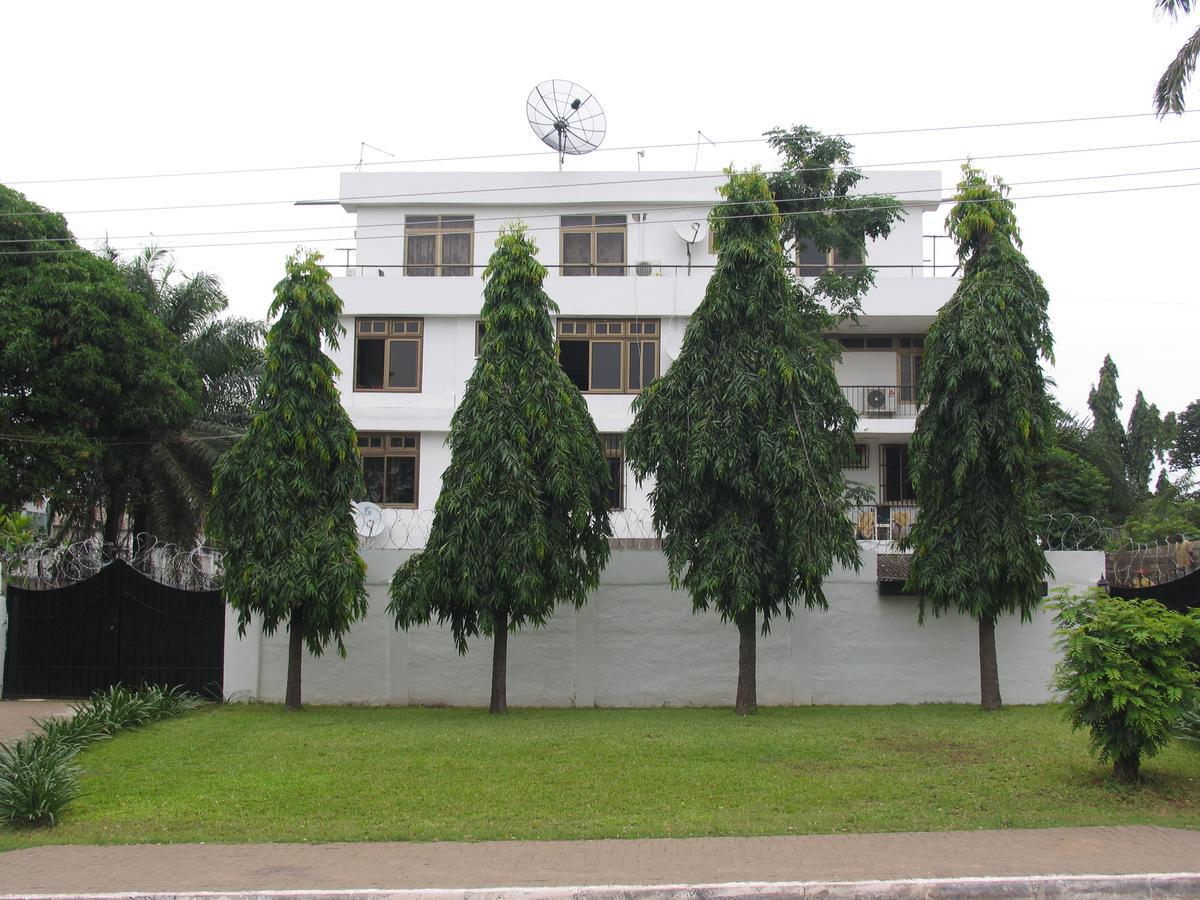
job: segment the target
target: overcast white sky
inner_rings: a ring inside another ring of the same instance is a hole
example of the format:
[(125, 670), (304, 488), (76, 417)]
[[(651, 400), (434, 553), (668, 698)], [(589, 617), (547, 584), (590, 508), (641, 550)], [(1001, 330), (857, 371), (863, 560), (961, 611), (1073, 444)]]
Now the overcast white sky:
[[(33, 3), (5, 5), (2, 18), (5, 96), (0, 138), (0, 182), (269, 166), (355, 163), (363, 140), (405, 159), (538, 151), (523, 112), (531, 86), (549, 77), (573, 78), (596, 94), (608, 114), (607, 148), (694, 141), (698, 129), (718, 142), (757, 136), (772, 125), (806, 124), (832, 133), (1148, 112), (1157, 76), (1200, 20), (1156, 18), (1153, 0), (1109, 0), (1085, 5), (1014, 0), (1002, 4), (954, 2), (763, 3), (539, 2), (496, 3), (209, 3)], [(1196, 218), (1200, 186), (1017, 201), (1026, 252), (1050, 288), (1060, 398), (1081, 411), (1104, 354), (1112, 353), (1120, 369), (1126, 413), (1138, 386), (1163, 409), (1181, 409), (1200, 394), (1194, 379), (1200, 323)], [(1197, 144), (980, 161), (1023, 195), (1200, 182), (1200, 93), (1188, 94), (1195, 116), (856, 137), (856, 162), (868, 164), (1189, 140)], [(334, 208), (299, 208), (281, 203), (185, 210), (69, 213), (70, 225), (85, 247), (107, 234), (117, 247), (138, 247), (154, 233), (185, 271), (207, 270), (221, 276), (237, 314), (264, 317), (284, 259), (297, 242), (319, 247), (334, 264), (349, 241), (351, 217)], [(336, 197), (338, 167), (297, 172), (15, 185), (32, 199), (62, 211)], [(699, 168), (773, 162), (765, 146), (745, 143), (703, 148)], [(552, 169), (553, 155), (408, 168)], [(695, 149), (646, 150), (643, 170), (692, 169)], [(635, 169), (634, 151), (610, 151), (568, 161), (574, 169)], [(1022, 186), (1020, 182), (1148, 171), (1161, 174)], [(194, 236), (185, 233), (324, 227), (342, 229)], [(944, 187), (952, 191), (958, 165), (941, 164)], [(256, 242), (231, 248), (185, 245)], [(938, 231), (945, 212), (924, 222)]]

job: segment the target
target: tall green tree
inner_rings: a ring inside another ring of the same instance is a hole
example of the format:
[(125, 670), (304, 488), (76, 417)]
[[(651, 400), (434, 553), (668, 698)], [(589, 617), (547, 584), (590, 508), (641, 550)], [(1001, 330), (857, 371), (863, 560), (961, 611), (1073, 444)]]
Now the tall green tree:
[(874, 269), (865, 265), (867, 240), (885, 238), (904, 215), (902, 203), (890, 195), (861, 193), (857, 190), (865, 175), (852, 164), (853, 145), (840, 136), (829, 136), (803, 125), (789, 129), (775, 128), (765, 134), (771, 147), (780, 154), (780, 161), (769, 177), (771, 193), (781, 216), (781, 234), (785, 253), (801, 265), (800, 273), (817, 276), (811, 290), (837, 312), (853, 314), (866, 291), (874, 284)]
[[(1200, 27), (1185, 42), (1161, 76), (1154, 92), (1154, 103), (1156, 113), (1160, 119), (1170, 113), (1181, 114), (1185, 111), (1184, 92), (1193, 75), (1200, 52)], [(1173, 19), (1177, 19), (1180, 13), (1190, 13), (1197, 5), (1197, 0), (1155, 0), (1156, 9), (1167, 14)]]
[(1111, 490), (1108, 505), (1109, 515), (1118, 523), (1130, 514), (1139, 496), (1131, 489), (1126, 462), (1126, 435), (1119, 411), (1123, 405), (1118, 384), (1119, 371), (1110, 354), (1106, 355), (1098, 375), (1097, 383), (1089, 391), (1088, 406), (1092, 416), (1092, 425), (1088, 438), (1090, 458), (1110, 482)]
[(150, 310), (178, 341), (178, 352), (190, 362), (200, 377), (195, 414), (185, 429), (149, 446), (131, 493), (129, 514), (135, 536), (146, 536), (189, 545), (201, 534), (212, 486), (213, 469), (221, 454), (230, 448), (249, 422), (250, 409), (263, 363), (262, 340), (266, 326), (260, 321), (223, 315), (230, 303), (216, 276), (202, 272), (190, 276), (180, 272), (164, 250), (151, 245), (130, 260), (120, 260), (114, 251), (107, 252), (119, 265), (131, 289), (141, 296)]
[(609, 557), (608, 489), (611, 483), (601, 441), (581, 393), (558, 363), (550, 312), (558, 309), (542, 288), (546, 270), (536, 259), (536, 246), (520, 225), (502, 229), (485, 272), (482, 351), (452, 421), (449, 439), (452, 459), (444, 474), (428, 543), (400, 567), (392, 578), (390, 610), (399, 629), (430, 622), (449, 623), (459, 652), (466, 653), (468, 639), (481, 633), (494, 641), (490, 712), (506, 712), (507, 634), (523, 627), (544, 625), (560, 602), (582, 607)]
[(1132, 406), (1126, 432), (1125, 457), (1127, 477), (1131, 487), (1140, 499), (1149, 495), (1149, 485), (1155, 463), (1164, 461), (1168, 450), (1166, 429), (1163, 418), (1156, 404), (1148, 403), (1139, 388)]
[(0, 416), (9, 437), (0, 442), (0, 505), (9, 506), (50, 497), (52, 508), (82, 523), (89, 533), (100, 517), (107, 543), (117, 541), (148, 447), (183, 429), (195, 414), (200, 384), (194, 365), (179, 352), (179, 342), (155, 316), (111, 261), (81, 249), (74, 241), (64, 219), (0, 185), (0, 240), (5, 241), (0, 263)]
[(1015, 244), (1016, 217), (1006, 186), (967, 163), (947, 224), (964, 266), (963, 279), (927, 334), (919, 394), (920, 410), (911, 444), (913, 481), (921, 512), (906, 541), (913, 551), (909, 586), (921, 596), (920, 615), (953, 609), (978, 621), (981, 703), (985, 710), (1001, 707), (994, 629), (999, 616), (1016, 613), (1027, 621), (1042, 598), (1041, 584), (1051, 571), (1037, 539), (1042, 525), (1037, 496), (1035, 465), (1045, 445), (1052, 412), (1040, 363), (1052, 355), (1047, 293), (1041, 280)]
[(1170, 458), (1171, 468), (1178, 470), (1188, 470), (1200, 467), (1200, 399), (1189, 404), (1177, 418), (1175, 432), (1171, 440)]
[(331, 642), (344, 657), (343, 635), (366, 614), (365, 565), (359, 555), (350, 503), (364, 491), (355, 430), (341, 404), (335, 380), (339, 370), (322, 349), (322, 341), (336, 350), (343, 329), (339, 322), (342, 305), (316, 252), (288, 258), (285, 278), (276, 285), (270, 316), (277, 317), (267, 336), (264, 367), (246, 434), (217, 462), (209, 522), (212, 539), (225, 550), (225, 598), (238, 613), (240, 634), (256, 615), (268, 635), (283, 625), (289, 632), (286, 707), (297, 711), (301, 705), (301, 670), (303, 649), (319, 656)]
[(719, 256), (702, 301), (688, 323), (680, 355), (664, 375), (649, 385), (634, 402), (635, 420), (624, 437), (627, 456), (638, 480), (653, 477), (653, 522), (663, 544), (673, 585), (687, 587), (696, 613), (712, 608), (739, 630), (739, 670), (735, 709), (742, 715), (756, 710), (756, 616), (762, 616), (764, 634), (779, 615), (790, 616), (795, 606), (827, 608), (822, 582), (835, 563), (858, 568), (859, 552), (847, 511), (853, 501), (840, 466), (853, 452), (856, 416), (839, 387), (834, 368), (836, 349), (823, 335), (835, 321), (810, 290), (792, 280), (780, 241), (781, 222), (766, 179), (757, 171), (732, 175), (711, 215)]

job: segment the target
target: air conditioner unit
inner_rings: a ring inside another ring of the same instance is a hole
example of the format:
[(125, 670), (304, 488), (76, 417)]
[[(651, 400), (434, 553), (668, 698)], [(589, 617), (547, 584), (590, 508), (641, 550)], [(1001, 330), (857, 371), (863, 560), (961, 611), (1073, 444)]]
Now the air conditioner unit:
[(643, 277), (652, 275), (655, 269), (661, 267), (661, 262), (655, 261), (647, 261), (643, 260), (635, 263), (635, 274)]
[(866, 399), (867, 405), (870, 410), (876, 411), (884, 409), (886, 405), (887, 399), (883, 390), (876, 388), (867, 392)]

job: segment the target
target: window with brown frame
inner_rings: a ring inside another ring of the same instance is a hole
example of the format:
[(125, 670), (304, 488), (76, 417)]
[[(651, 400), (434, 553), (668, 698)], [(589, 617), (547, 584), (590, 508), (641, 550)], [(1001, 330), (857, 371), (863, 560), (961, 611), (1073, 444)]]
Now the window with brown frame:
[(823, 274), (828, 270), (832, 269), (836, 271), (848, 269), (862, 265), (862, 259), (856, 255), (835, 250), (825, 251), (820, 250), (810, 243), (801, 241), (796, 247), (796, 258), (797, 274), (804, 277), (815, 277)]
[(622, 276), (627, 274), (627, 217), (623, 215), (569, 215), (560, 217), (560, 250), (561, 274), (565, 276)]
[(481, 355), (481, 350), (483, 337), (485, 333), (485, 326), (482, 320), (476, 320), (475, 327), (475, 337), (474, 356), (478, 359)]
[(355, 320), (355, 366), (354, 391), (383, 391), (420, 392), (423, 349), (423, 319), (360, 318)]
[(382, 506), (416, 508), (418, 501), (419, 461), (420, 441), (418, 433), (382, 433), (360, 432), (358, 436), (358, 445), (366, 487), (367, 499)]
[(474, 215), (406, 215), (405, 220), (405, 274), (411, 276), (466, 276), (472, 273), (474, 230)]
[(836, 340), (844, 349), (859, 350), (895, 350), (920, 353), (923, 348), (924, 337), (920, 335), (897, 336), (893, 335), (870, 335), (860, 336), (830, 335), (831, 339)]
[(625, 509), (625, 474), (623, 442), (623, 434), (601, 434), (601, 439), (603, 443), (610, 476), (610, 484), (608, 492), (609, 509)]
[(560, 362), (568, 375), (581, 391), (593, 393), (637, 393), (659, 374), (660, 325), (658, 320), (588, 320), (570, 319), (558, 321), (558, 341)]

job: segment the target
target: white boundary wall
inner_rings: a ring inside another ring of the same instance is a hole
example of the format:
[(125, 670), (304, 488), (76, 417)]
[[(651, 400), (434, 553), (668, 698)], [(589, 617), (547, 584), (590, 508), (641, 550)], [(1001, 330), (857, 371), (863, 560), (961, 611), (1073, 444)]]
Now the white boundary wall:
[[(737, 680), (737, 629), (712, 612), (693, 615), (687, 593), (671, 590), (661, 552), (615, 551), (598, 588), (581, 611), (562, 607), (545, 628), (525, 630), (509, 638), (508, 701), (513, 706), (684, 706), (731, 705)], [(875, 551), (864, 550), (862, 571), (836, 570), (825, 583), (829, 611), (800, 610), (791, 621), (777, 620), (758, 646), (758, 701), (763, 705), (979, 702), (977, 624), (959, 614), (928, 619), (918, 626), (916, 597), (878, 595)], [(304, 702), (484, 706), (489, 698), (491, 641), (474, 640), (466, 657), (458, 656), (448, 630), (434, 626), (397, 632), (386, 610), (388, 580), (410, 551), (367, 551), (370, 614), (348, 634), (346, 660), (331, 652), (303, 663)], [(1008, 616), (996, 626), (1002, 696), (1006, 703), (1037, 703), (1052, 699), (1047, 685), (1056, 660), (1053, 614), (1040, 609), (1029, 624)], [(261, 635), (253, 622), (245, 638), (237, 637), (235, 613), (227, 615), (225, 693), (279, 702), (285, 690), (287, 634)], [(1101, 552), (1052, 552), (1047, 555), (1056, 575), (1050, 586), (1094, 584), (1105, 565)]]

